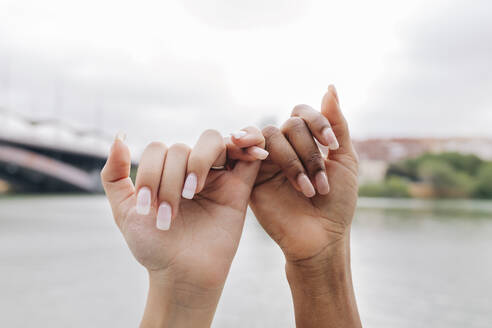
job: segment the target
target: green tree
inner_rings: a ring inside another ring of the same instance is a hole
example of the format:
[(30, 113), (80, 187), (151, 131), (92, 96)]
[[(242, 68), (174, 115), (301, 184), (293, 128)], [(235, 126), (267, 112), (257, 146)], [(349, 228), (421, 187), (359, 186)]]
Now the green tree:
[(447, 163), (457, 171), (461, 171), (466, 173), (472, 176), (476, 175), (478, 170), (484, 161), (475, 155), (467, 154), (462, 154), (455, 152), (447, 152), (445, 153), (428, 155), (431, 159), (441, 160)]
[(424, 163), (430, 161), (442, 162), (447, 164), (456, 171), (465, 173), (472, 176), (475, 176), (484, 161), (475, 155), (467, 155), (454, 152), (439, 153), (441, 154), (426, 153), (418, 157), (397, 162), (390, 165), (386, 173), (386, 177), (395, 176), (399, 176), (404, 177), (412, 181), (420, 181), (419, 170), (420, 166)]
[(419, 164), (418, 173), (420, 180), (431, 185), (433, 187), (437, 197), (467, 197), (471, 195), (475, 186), (473, 178), (464, 172), (460, 172), (454, 169), (452, 165), (441, 159), (435, 157), (433, 158), (427, 158)]
[(492, 162), (488, 162), (480, 167), (477, 176), (477, 182), (476, 187), (474, 192), (474, 196), (480, 198), (485, 198), (492, 199)]
[(407, 179), (411, 181), (418, 181), (418, 176), (417, 172), (419, 160), (417, 159), (409, 159), (390, 164), (386, 172), (385, 178), (398, 177), (402, 177)]
[(401, 198), (410, 196), (409, 192), (408, 183), (404, 178), (393, 176), (380, 183), (371, 183), (362, 185), (359, 189), (359, 195), (367, 197), (396, 197)]

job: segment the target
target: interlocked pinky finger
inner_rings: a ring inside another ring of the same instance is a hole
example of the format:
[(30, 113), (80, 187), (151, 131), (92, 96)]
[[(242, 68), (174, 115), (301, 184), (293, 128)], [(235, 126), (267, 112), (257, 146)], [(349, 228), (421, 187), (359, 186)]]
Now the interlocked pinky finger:
[(226, 140), (228, 151), (228, 159), (248, 161), (263, 160), (268, 157), (268, 152), (264, 148), (265, 144), (265, 140), (263, 135), (259, 129), (255, 127), (248, 127), (238, 131), (231, 133), (231, 137)]

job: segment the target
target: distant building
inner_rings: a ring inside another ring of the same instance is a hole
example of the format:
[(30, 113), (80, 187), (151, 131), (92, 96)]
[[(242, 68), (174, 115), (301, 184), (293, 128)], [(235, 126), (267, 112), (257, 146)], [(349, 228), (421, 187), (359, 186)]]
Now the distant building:
[(360, 162), (360, 181), (364, 182), (379, 181), (383, 179), (388, 165), (393, 162), (409, 158), (416, 157), (425, 153), (459, 152), (465, 154), (473, 154), (483, 159), (492, 160), (492, 139), (482, 138), (391, 138), (387, 139), (376, 139), (354, 140), (354, 146), (359, 156)]
[(355, 140), (354, 145), (358, 153), (361, 160), (374, 160), (379, 161), (392, 162), (408, 158), (415, 157), (427, 152), (433, 153), (450, 152), (457, 152), (477, 155), (483, 159), (492, 160), (492, 139), (482, 138), (391, 138), (387, 139), (377, 139)]
[(360, 160), (359, 167), (359, 181), (362, 183), (377, 182), (383, 180), (385, 176), (388, 165), (388, 162), (380, 160)]

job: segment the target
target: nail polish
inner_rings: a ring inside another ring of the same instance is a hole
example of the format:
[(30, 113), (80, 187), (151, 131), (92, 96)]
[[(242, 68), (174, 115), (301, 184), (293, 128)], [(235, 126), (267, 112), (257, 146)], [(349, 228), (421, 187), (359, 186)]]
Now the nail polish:
[(187, 176), (182, 192), (182, 197), (188, 199), (193, 199), (194, 196), (196, 191), (197, 185), (197, 177), (195, 173), (191, 173)]
[(323, 137), (328, 146), (329, 149), (331, 150), (335, 150), (339, 148), (339, 144), (333, 131), (331, 127), (326, 127), (322, 132)]
[(333, 94), (335, 99), (336, 103), (339, 104), (338, 94), (336, 88), (333, 84), (330, 84), (328, 88)]
[(116, 134), (115, 139), (116, 140), (118, 140), (122, 142), (125, 142), (126, 138), (126, 134), (123, 132), (120, 131)]
[(247, 135), (247, 132), (242, 130), (237, 131), (231, 133), (231, 134), (235, 139), (239, 139)]
[(156, 222), (156, 228), (160, 230), (169, 230), (171, 222), (172, 213), (172, 209), (170, 205), (166, 202), (164, 202), (160, 204), (157, 215)]
[(141, 187), (137, 195), (137, 199), (136, 210), (137, 214), (144, 215), (145, 215), (149, 214), (150, 210), (151, 200), (151, 193), (150, 189), (146, 187)]
[(320, 194), (324, 195), (328, 194), (330, 189), (327, 176), (325, 172), (323, 171), (321, 171), (316, 174), (315, 179), (317, 189)]
[(314, 196), (316, 192), (311, 182), (307, 176), (306, 174), (302, 173), (298, 175), (297, 182), (302, 192), (306, 197), (310, 198)]
[(269, 152), (257, 146), (253, 146), (249, 148), (248, 147), (247, 151), (249, 154), (256, 158), (260, 160), (263, 160), (267, 158), (269, 154)]
[(126, 138), (126, 134), (120, 131), (116, 134), (114, 139), (110, 147), (109, 154), (111, 154), (114, 150), (115, 145), (117, 141), (124, 143)]

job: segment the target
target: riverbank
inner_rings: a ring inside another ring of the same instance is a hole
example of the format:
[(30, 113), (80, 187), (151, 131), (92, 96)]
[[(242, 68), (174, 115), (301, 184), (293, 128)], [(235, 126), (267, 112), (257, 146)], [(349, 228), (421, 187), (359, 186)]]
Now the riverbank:
[[(490, 297), (492, 289), (489, 279), (492, 274), (492, 263), (487, 259), (492, 252), (492, 208), (490, 202), (476, 201), (439, 201), (360, 198), (351, 236), (353, 273), (356, 292), (364, 327), (391, 328), (423, 327), (470, 328), (486, 328), (492, 321)], [(112, 218), (108, 202), (103, 195), (27, 196), (0, 198), (0, 291), (0, 327), (136, 327), (142, 314), (147, 288), (146, 272), (134, 260)], [(242, 239), (221, 299), (213, 327), (295, 327), (290, 292), (284, 271), (284, 259), (279, 249), (257, 222), (252, 214), (248, 213)]]

